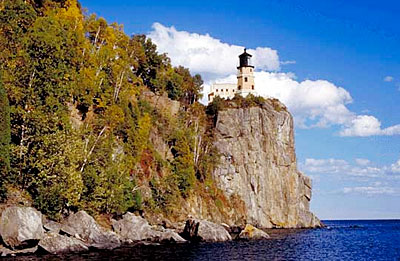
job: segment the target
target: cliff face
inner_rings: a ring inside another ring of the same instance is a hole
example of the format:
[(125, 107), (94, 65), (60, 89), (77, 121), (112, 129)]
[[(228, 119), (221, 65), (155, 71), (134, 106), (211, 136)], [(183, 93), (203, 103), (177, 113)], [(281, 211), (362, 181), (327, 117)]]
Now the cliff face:
[[(198, 187), (191, 195), (184, 199), (173, 203), (177, 207), (172, 215), (164, 216), (172, 221), (185, 221), (189, 216), (200, 219), (204, 219), (218, 223), (225, 223), (230, 226), (250, 224), (262, 228), (271, 228), (275, 227), (292, 228), (318, 227), (322, 224), (309, 210), (312, 191), (311, 179), (298, 171), (295, 152), (293, 121), (292, 117), (284, 105), (275, 99), (267, 99), (266, 101), (253, 106), (239, 106), (231, 101), (227, 101), (224, 109), (220, 110), (215, 120), (215, 125), (212, 130), (213, 136), (213, 144), (219, 153), (219, 162), (212, 174), (213, 186)], [(173, 160), (170, 146), (164, 139), (158, 130), (150, 133), (150, 140), (154, 147), (162, 157), (169, 161)], [(148, 94), (145, 99), (161, 112), (176, 117), (177, 109), (169, 110), (173, 107), (168, 98)], [(151, 190), (145, 180), (142, 187), (142, 192), (145, 197), (151, 197)]]
[[(245, 108), (230, 108), (219, 112), (215, 129), (215, 145), (221, 154), (220, 164), (214, 171), (213, 176), (217, 185), (228, 198), (236, 197), (243, 201), (246, 222), (263, 228), (280, 227), (290, 228), (301, 227), (313, 227), (320, 226), (320, 221), (309, 210), (309, 204), (311, 197), (311, 179), (298, 171), (297, 167), (294, 144), (293, 119), (285, 107), (276, 100), (269, 100), (261, 106)], [(230, 216), (242, 216), (243, 209), (233, 208)]]

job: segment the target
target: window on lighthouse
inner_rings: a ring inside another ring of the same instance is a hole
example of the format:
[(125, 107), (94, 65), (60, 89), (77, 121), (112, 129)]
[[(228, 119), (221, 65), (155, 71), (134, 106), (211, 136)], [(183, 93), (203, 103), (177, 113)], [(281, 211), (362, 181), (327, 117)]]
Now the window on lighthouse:
[(248, 78), (246, 76), (245, 78), (245, 82), (248, 82)]

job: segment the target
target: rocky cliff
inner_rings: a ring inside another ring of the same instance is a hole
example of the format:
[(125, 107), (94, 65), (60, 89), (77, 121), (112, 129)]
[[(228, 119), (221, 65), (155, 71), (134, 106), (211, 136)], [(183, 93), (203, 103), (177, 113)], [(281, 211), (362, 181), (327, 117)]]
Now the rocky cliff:
[[(213, 173), (213, 177), (217, 185), (228, 198), (236, 197), (241, 199), (244, 204), (244, 217), (247, 222), (262, 228), (283, 227), (287, 228), (304, 227), (320, 227), (320, 221), (309, 210), (309, 205), (311, 198), (311, 179), (297, 170), (297, 166), (294, 143), (293, 118), (280, 101), (269, 99), (263, 105), (244, 108), (230, 108), (220, 111), (217, 118), (215, 129), (215, 145), (221, 154), (220, 163)], [(243, 209), (232, 208), (231, 216), (242, 216)]]
[[(151, 202), (155, 204), (161, 202), (169, 208), (166, 212), (161, 212), (145, 203), (143, 208), (146, 218), (152, 223), (159, 223), (166, 220), (174, 222), (181, 222), (186, 221), (188, 217), (207, 220), (218, 223), (224, 223), (230, 226), (243, 226), (249, 223), (260, 228), (308, 228), (321, 226), (320, 221), (309, 210), (312, 191), (312, 180), (297, 170), (294, 140), (293, 118), (284, 105), (275, 99), (262, 99), (257, 102), (253, 101), (249, 100), (243, 100), (223, 101), (224, 107), (219, 109), (213, 120), (213, 124), (198, 123), (203, 130), (197, 135), (204, 135), (204, 132), (210, 132), (212, 137), (212, 144), (218, 152), (219, 161), (211, 174), (212, 180), (211, 186), (204, 180), (199, 182), (191, 193), (184, 198), (174, 197), (167, 202), (170, 191), (167, 168), (154, 168), (157, 164), (152, 163), (152, 158), (141, 160), (140, 167), (143, 173), (143, 178), (137, 181), (144, 202)], [(159, 127), (153, 126), (149, 136), (150, 143), (164, 162), (173, 162), (175, 155), (170, 141), (171, 131), (175, 126), (164, 122), (158, 122)], [(177, 118), (182, 109), (179, 102), (170, 100), (167, 96), (160, 96), (150, 92), (144, 92), (141, 97), (157, 110), (160, 115), (165, 118)], [(167, 180), (167, 187), (153, 187), (159, 180), (161, 184), (163, 179)]]

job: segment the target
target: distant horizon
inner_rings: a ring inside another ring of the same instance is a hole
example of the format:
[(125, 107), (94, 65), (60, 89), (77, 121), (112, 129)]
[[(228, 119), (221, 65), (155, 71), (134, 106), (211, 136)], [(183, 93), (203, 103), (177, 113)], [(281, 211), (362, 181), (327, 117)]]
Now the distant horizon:
[(367, 219), (361, 218), (359, 219), (321, 219), (322, 222), (327, 221), (397, 221), (399, 220), (400, 222), (400, 218), (390, 218), (374, 219)]

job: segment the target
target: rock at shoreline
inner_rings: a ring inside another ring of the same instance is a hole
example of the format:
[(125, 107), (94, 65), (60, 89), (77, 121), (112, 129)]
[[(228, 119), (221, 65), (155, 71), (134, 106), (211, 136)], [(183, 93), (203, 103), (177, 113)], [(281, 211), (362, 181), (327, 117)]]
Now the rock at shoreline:
[(45, 230), (50, 232), (59, 233), (62, 225), (60, 223), (50, 220), (45, 220), (43, 226)]
[(117, 221), (112, 219), (112, 225), (114, 230), (121, 238), (124, 243), (128, 244), (139, 241), (149, 241), (157, 243), (167, 242), (171, 242), (180, 243), (187, 242), (177, 233), (171, 229), (167, 229), (155, 230), (151, 227), (146, 219), (139, 217), (129, 212), (124, 215), (122, 219)]
[(251, 225), (247, 224), (245, 228), (241, 232), (239, 235), (239, 239), (256, 239), (254, 240), (263, 239), (267, 239), (271, 237), (265, 232), (259, 229), (258, 229)]
[(122, 241), (126, 243), (131, 243), (137, 241), (143, 241), (147, 240), (150, 241), (159, 234), (151, 228), (146, 219), (139, 217), (129, 212), (124, 215), (122, 219), (117, 221), (112, 219), (112, 225), (115, 232), (120, 236)]
[(38, 211), (31, 207), (18, 207), (10, 207), (4, 210), (1, 217), (0, 224), (0, 234), (5, 244), (11, 248), (28, 246), (33, 244), (38, 241), (44, 236), (44, 232), (42, 222), (42, 214)]
[(79, 252), (88, 251), (89, 249), (83, 242), (73, 237), (70, 237), (58, 234), (52, 232), (48, 232), (40, 241), (38, 245), (46, 251), (52, 254), (56, 254), (74, 252)]
[(196, 220), (192, 219), (186, 221), (186, 225), (182, 234), (183, 238), (192, 241), (201, 241), (212, 242), (227, 241), (232, 240), (231, 236), (225, 228), (221, 225), (216, 224), (205, 220)]
[(94, 219), (84, 211), (80, 211), (76, 213), (69, 216), (64, 222), (61, 227), (61, 231), (67, 234), (83, 241), (91, 247), (99, 249), (113, 249), (119, 247), (121, 243), (118, 235), (111, 231), (106, 231), (100, 227)]
[(156, 231), (157, 235), (152, 241), (154, 242), (165, 243), (163, 242), (180, 243), (188, 242), (177, 233), (174, 230), (170, 229), (165, 229), (162, 231)]
[(25, 254), (32, 254), (36, 252), (38, 248), (37, 246), (31, 248), (27, 248), (19, 250), (11, 250), (7, 248), (0, 246), (0, 253), (1, 257), (12, 256), (20, 255)]

